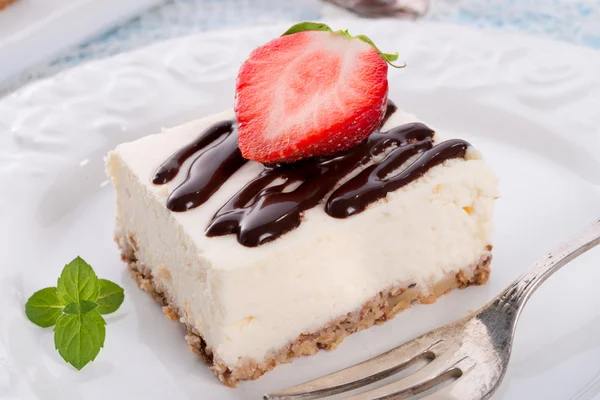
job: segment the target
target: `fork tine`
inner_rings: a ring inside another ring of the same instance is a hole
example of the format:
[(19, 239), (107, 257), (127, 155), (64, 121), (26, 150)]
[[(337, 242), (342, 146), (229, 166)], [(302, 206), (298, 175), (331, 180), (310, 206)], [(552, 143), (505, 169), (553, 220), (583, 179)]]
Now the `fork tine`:
[(269, 394), (264, 396), (264, 400), (306, 400), (324, 397), (351, 390), (385, 378), (409, 367), (422, 358), (430, 358), (439, 353), (443, 340), (435, 340), (428, 337), (420, 337), (361, 363), (308, 382), (292, 387), (276, 393)]
[(466, 357), (459, 358), (450, 351), (437, 358), (425, 367), (410, 375), (392, 383), (349, 397), (345, 400), (380, 400), (392, 398), (399, 400), (415, 395), (431, 388), (441, 383), (445, 380), (453, 376), (457, 377), (461, 375), (463, 369), (467, 370), (473, 363)]
[(479, 375), (472, 375), (473, 371), (463, 367), (461, 369), (463, 373), (461, 377), (455, 381), (441, 389), (422, 398), (422, 400), (480, 400), (488, 391), (485, 387), (486, 378)]

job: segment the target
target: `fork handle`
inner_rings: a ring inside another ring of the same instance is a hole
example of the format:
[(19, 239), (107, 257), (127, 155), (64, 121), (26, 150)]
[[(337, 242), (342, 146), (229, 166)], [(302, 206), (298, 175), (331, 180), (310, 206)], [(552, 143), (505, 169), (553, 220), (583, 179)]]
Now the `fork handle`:
[(600, 244), (600, 220), (597, 220), (586, 228), (561, 245), (555, 248), (539, 260), (525, 273), (517, 279), (492, 301), (494, 307), (506, 312), (514, 312), (516, 320), (527, 301), (539, 286), (550, 276), (572, 260), (599, 244)]

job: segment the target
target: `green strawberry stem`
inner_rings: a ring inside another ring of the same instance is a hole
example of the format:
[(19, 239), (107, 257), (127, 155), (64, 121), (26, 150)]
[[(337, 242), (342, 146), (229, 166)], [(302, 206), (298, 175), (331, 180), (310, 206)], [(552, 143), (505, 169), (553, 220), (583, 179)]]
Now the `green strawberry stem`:
[(364, 35), (352, 36), (347, 29), (345, 30), (339, 30), (334, 32), (328, 25), (322, 23), (310, 22), (301, 22), (290, 27), (282, 36), (290, 35), (305, 31), (323, 31), (330, 32), (334, 34), (340, 34), (351, 39), (358, 39), (372, 46), (382, 57), (389, 65), (395, 68), (402, 68), (406, 67), (406, 64), (398, 65), (392, 63), (398, 59), (398, 52), (392, 54), (390, 53), (384, 53), (375, 45), (371, 39)]

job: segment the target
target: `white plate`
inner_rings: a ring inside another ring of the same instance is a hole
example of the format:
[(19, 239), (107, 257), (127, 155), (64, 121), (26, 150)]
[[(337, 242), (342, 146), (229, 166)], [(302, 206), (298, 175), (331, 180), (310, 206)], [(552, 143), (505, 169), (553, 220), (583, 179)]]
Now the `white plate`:
[[(600, 75), (600, 55), (592, 50), (525, 37), (479, 32), (446, 25), (417, 25), (392, 21), (350, 21), (334, 25), (368, 34), (385, 51), (399, 50), (408, 67), (390, 72), (390, 98), (438, 128), (466, 138), (482, 150), (501, 179), (502, 199), (498, 201), (493, 272), (489, 285), (452, 293), (434, 305), (414, 307), (387, 324), (350, 337), (335, 351), (297, 360), (235, 390), (221, 386), (184, 343), (182, 327), (166, 320), (153, 300), (135, 287), (120, 260), (113, 238), (113, 193), (105, 181), (102, 156), (119, 143), (231, 106), (236, 70), (252, 48), (280, 34), (286, 27), (209, 33), (166, 42), (114, 58), (81, 66), (51, 79), (39, 81), (0, 101), (0, 209), (2, 236), (0, 243), (0, 397), (27, 399), (128, 399), (260, 399), (260, 394), (309, 379), (367, 358), (483, 305), (543, 253), (598, 216), (600, 207)], [(600, 295), (598, 290), (600, 253), (592, 251), (574, 262), (543, 285), (526, 309), (519, 326), (509, 373), (495, 399), (592, 399), (600, 385)], [(26, 321), (22, 308), (28, 296), (37, 289), (54, 284), (63, 265), (79, 254), (92, 264), (100, 276), (114, 280), (126, 288), (126, 300), (121, 309), (108, 319), (106, 344), (96, 360), (79, 373), (65, 364), (53, 348), (51, 329), (41, 329)]]
[(160, 0), (20, 0), (0, 13), (0, 58), (2, 62), (0, 70), (0, 84), (4, 83), (19, 72), (55, 55), (61, 51), (76, 45), (105, 30), (140, 13), (144, 10), (159, 4)]

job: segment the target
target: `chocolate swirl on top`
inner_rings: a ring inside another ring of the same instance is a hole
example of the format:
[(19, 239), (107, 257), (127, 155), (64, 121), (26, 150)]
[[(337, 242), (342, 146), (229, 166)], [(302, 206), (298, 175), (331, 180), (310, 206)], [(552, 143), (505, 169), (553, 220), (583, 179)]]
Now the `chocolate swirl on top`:
[[(448, 159), (464, 157), (469, 144), (461, 139), (449, 140), (433, 147), (432, 136), (426, 137), (417, 137), (423, 135), (425, 126), (421, 124), (408, 124), (394, 129), (385, 133), (376, 133), (376, 135), (404, 135), (404, 142), (400, 139), (398, 144), (400, 148), (391, 152), (384, 160), (368, 167), (333, 192), (326, 204), (326, 211), (331, 217), (344, 218), (356, 214), (365, 210), (368, 205), (386, 196), (388, 192), (394, 191), (420, 177), (432, 167), (439, 164)], [(422, 155), (404, 170), (395, 175), (388, 177), (393, 171), (399, 168), (411, 158), (422, 151)]]
[(247, 162), (242, 156), (237, 144), (237, 123), (233, 120), (225, 120), (213, 124), (198, 136), (196, 140), (174, 153), (160, 166), (153, 178), (153, 184), (164, 184), (175, 178), (184, 162), (190, 157), (197, 153), (196, 158), (191, 165), (186, 178), (169, 196), (167, 202), (167, 208), (176, 212), (188, 211), (206, 202), (222, 185), (228, 178)]
[[(206, 230), (206, 236), (236, 234), (238, 240), (243, 246), (254, 247), (266, 243), (297, 227), (301, 222), (303, 212), (315, 206), (332, 192), (324, 208), (331, 217), (344, 218), (359, 213), (391, 191), (396, 190), (421, 176), (430, 168), (448, 159), (464, 157), (469, 144), (461, 140), (452, 140), (433, 146), (433, 130), (420, 123), (410, 123), (392, 129), (386, 132), (375, 131), (369, 138), (352, 148), (332, 156), (307, 159), (291, 164), (266, 165), (261, 173), (247, 184), (217, 211)], [(185, 181), (172, 192), (167, 201), (167, 207), (173, 211), (186, 211), (203, 203), (232, 175), (245, 163), (237, 146), (237, 129), (234, 121), (222, 121), (211, 126), (194, 141), (174, 154), (161, 165), (153, 180), (154, 184), (163, 184), (173, 179), (186, 159), (196, 154)], [(333, 191), (342, 180), (360, 166), (369, 165), (365, 169)], [(382, 126), (396, 109), (390, 100)], [(407, 168), (393, 174), (414, 158)], [(382, 160), (373, 163), (375, 156), (383, 156)]]

